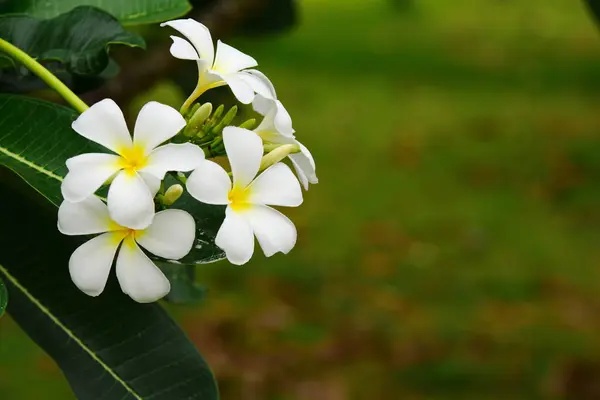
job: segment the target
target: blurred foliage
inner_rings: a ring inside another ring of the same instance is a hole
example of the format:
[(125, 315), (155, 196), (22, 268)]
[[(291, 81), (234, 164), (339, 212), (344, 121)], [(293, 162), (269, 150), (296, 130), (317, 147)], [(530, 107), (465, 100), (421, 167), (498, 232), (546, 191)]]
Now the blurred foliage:
[[(327, 400), (388, 398), (442, 400), (599, 399), (600, 370), (600, 206), (600, 38), (583, 3), (566, 0), (468, 0), (415, 2), (414, 13), (390, 13), (390, 1), (306, 0), (301, 3), (301, 23), (295, 33), (279, 38), (238, 40), (232, 44), (253, 55), (277, 86), (278, 94), (294, 118), (298, 138), (314, 152), (321, 183), (308, 191), (303, 205), (289, 213), (299, 229), (299, 243), (289, 256), (258, 257), (242, 268), (222, 262), (199, 267), (198, 276), (207, 293), (198, 307), (171, 307), (192, 339), (200, 345), (219, 380), (223, 399), (266, 400), (322, 399)], [(55, 366), (6, 317), (0, 320), (0, 391), (6, 399), (72, 398)]]

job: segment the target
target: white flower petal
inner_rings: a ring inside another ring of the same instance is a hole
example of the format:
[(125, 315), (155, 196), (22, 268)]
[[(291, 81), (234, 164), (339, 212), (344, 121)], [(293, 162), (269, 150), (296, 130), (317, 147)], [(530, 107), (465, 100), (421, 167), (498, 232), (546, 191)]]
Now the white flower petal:
[(264, 94), (256, 91), (266, 98), (273, 99), (277, 99), (277, 96), (275, 88), (271, 81), (270, 81), (266, 75), (259, 71), (254, 69), (248, 69), (243, 72), (250, 74), (255, 77), (261, 80), (266, 87), (268, 88), (268, 92)]
[(147, 154), (159, 145), (174, 136), (186, 125), (186, 121), (180, 113), (172, 107), (153, 101), (145, 104), (138, 114), (134, 130), (134, 145), (140, 146), (145, 150), (143, 154)]
[(240, 265), (244, 264), (249, 261), (252, 256), (254, 249), (254, 238), (252, 230), (247, 221), (242, 214), (237, 213), (230, 208), (232, 207), (227, 207), (225, 219), (218, 232), (215, 239), (215, 244), (225, 251), (227, 259), (233, 264)]
[(289, 155), (290, 159), (305, 190), (308, 190), (308, 183), (314, 184), (318, 184), (318, 179), (316, 175), (316, 169), (314, 160), (309, 150), (305, 146), (298, 142), (296, 142), (299, 146), (302, 152)]
[(246, 211), (245, 215), (265, 255), (269, 257), (278, 252), (286, 254), (295, 246), (297, 238), (297, 232), (295, 227), (291, 220), (275, 209), (265, 206), (254, 206)]
[(97, 296), (102, 293), (105, 287), (116, 251), (120, 242), (123, 238), (123, 234), (119, 232), (109, 232), (96, 237), (88, 241), (76, 249), (69, 259), (69, 270), (71, 278), (75, 285), (83, 292), (90, 296)]
[(258, 172), (263, 154), (263, 144), (261, 138), (254, 132), (238, 127), (225, 127), (223, 131), (223, 139), (227, 155), (232, 169), (233, 183), (242, 187), (246, 187), (254, 178)]
[[(256, 133), (264, 132), (271, 135), (277, 133), (288, 138), (292, 138), (295, 131), (292, 126), (292, 121), (289, 114), (281, 102), (277, 100), (269, 100), (265, 100), (270, 103), (270, 107), (268, 111), (258, 127), (254, 129)], [(269, 141), (276, 143), (283, 143), (275, 139)], [(264, 107), (261, 103), (258, 107)], [(259, 100), (260, 103), (263, 100)]]
[(250, 56), (219, 40), (218, 39), (216, 55), (212, 69), (222, 74), (232, 74), (247, 68), (253, 67), (258, 64), (256, 60)]
[(231, 189), (231, 180), (225, 170), (219, 165), (211, 161), (206, 160), (199, 165), (187, 179), (186, 184), (187, 189), (191, 196), (200, 201), (207, 204), (224, 205), (229, 203), (228, 194)]
[(114, 229), (115, 225), (109, 215), (107, 207), (97, 196), (90, 196), (82, 201), (75, 203), (64, 201), (60, 205), (58, 213), (58, 228), (60, 232), (66, 235), (86, 235), (106, 232)]
[(192, 216), (188, 213), (184, 211), (175, 209), (170, 209), (156, 213), (151, 225), (143, 231), (136, 231), (135, 239), (140, 245), (153, 254), (164, 258), (176, 260), (181, 258), (188, 254), (194, 244), (195, 234), (195, 222)]
[(267, 169), (258, 176), (249, 187), (250, 196), (249, 202), (256, 204), (296, 207), (300, 205), (303, 201), (301, 188), (297, 179), (288, 166), (282, 163), (277, 163)]
[(151, 193), (153, 198), (155, 197), (160, 188), (160, 187), (162, 180), (151, 174), (143, 171), (137, 171), (140, 176), (144, 181), (148, 187)]
[(173, 42), (170, 48), (170, 52), (175, 58), (189, 60), (199, 60), (199, 55), (195, 49), (188, 41), (176, 36), (170, 36)]
[(253, 100), (255, 96), (254, 91), (250, 85), (244, 81), (236, 72), (231, 74), (218, 74), (224, 82), (225, 81), (238, 101), (244, 104), (250, 104)]
[(98, 188), (121, 168), (119, 164), (120, 157), (115, 155), (98, 153), (81, 154), (66, 161), (69, 171), (61, 184), (61, 191), (64, 198), (71, 202), (78, 202), (92, 195)]
[(93, 105), (87, 110), (82, 113), (72, 124), (72, 129), (82, 136), (99, 144), (119, 154), (124, 148), (128, 148), (132, 146), (132, 140), (130, 135), (122, 112), (118, 105), (111, 99), (105, 99)]
[(151, 191), (141, 177), (136, 173), (131, 173), (127, 171), (121, 171), (115, 178), (110, 186), (107, 199), (109, 212), (112, 219), (122, 226), (134, 229), (145, 229), (150, 225), (154, 216), (154, 203)]
[(205, 157), (203, 150), (198, 146), (190, 143), (176, 144), (171, 143), (157, 148), (148, 155), (147, 165), (139, 171), (153, 175), (162, 180), (167, 171), (189, 172), (199, 166), (204, 161)]
[[(275, 96), (273, 87), (270, 81), (261, 73), (262, 77), (251, 73), (245, 70), (234, 74), (245, 82), (251, 87), (254, 92), (266, 98), (272, 99)], [(253, 70), (257, 72), (259, 71)]]
[(128, 295), (134, 300), (141, 303), (147, 303), (156, 301), (170, 292), (170, 284), (168, 280), (160, 270), (142, 251), (132, 238), (129, 236), (124, 240), (118, 255), (116, 265), (116, 272), (122, 291)]
[[(212, 65), (214, 60), (214, 46), (210, 32), (206, 26), (192, 19), (180, 19), (178, 20), (168, 21), (161, 24), (160, 27), (169, 26), (175, 29), (185, 36), (192, 44), (195, 48), (201, 59), (205, 60), (210, 65)], [(176, 57), (178, 55), (171, 53)]]

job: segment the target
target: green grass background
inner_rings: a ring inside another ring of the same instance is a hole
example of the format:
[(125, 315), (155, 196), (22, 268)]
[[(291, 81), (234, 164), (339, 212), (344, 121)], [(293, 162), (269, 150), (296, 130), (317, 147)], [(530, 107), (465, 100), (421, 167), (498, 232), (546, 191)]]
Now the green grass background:
[[(419, 0), (410, 11), (395, 12), (391, 0), (305, 0), (301, 2), (301, 21), (293, 31), (277, 38), (239, 40), (233, 43), (259, 60), (260, 68), (275, 81), (279, 96), (292, 115), (298, 138), (314, 152), (320, 183), (306, 192), (304, 205), (288, 212), (298, 227), (300, 241), (292, 253), (267, 259), (258, 253), (249, 264), (239, 268), (222, 262), (199, 267), (200, 281), (208, 287), (207, 299), (197, 307), (169, 307), (216, 371), (224, 400), (464, 399), (468, 400), (571, 399), (600, 399), (600, 46), (600, 35), (581, 2), (572, 0)], [(7, 317), (0, 321), (0, 391), (2, 400), (73, 398), (58, 368)]]

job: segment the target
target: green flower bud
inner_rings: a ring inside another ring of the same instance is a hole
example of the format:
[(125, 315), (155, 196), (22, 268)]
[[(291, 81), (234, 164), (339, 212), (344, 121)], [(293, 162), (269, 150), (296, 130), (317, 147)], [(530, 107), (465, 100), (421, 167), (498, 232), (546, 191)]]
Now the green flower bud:
[(162, 197), (162, 202), (163, 204), (168, 206), (174, 204), (180, 197), (183, 193), (183, 186), (179, 184), (175, 184), (175, 185), (170, 186)]
[(239, 127), (242, 128), (250, 130), (254, 129), (256, 123), (256, 119), (252, 118), (251, 118), (242, 123)]
[(207, 119), (210, 115), (212, 111), (212, 103), (206, 103), (197, 108), (193, 115), (184, 129), (184, 136), (193, 136), (196, 134), (201, 132), (201, 128), (203, 124)]
[(233, 120), (236, 116), (237, 115), (238, 109), (237, 105), (234, 105), (226, 114), (223, 118), (214, 129), (213, 131), (215, 134), (219, 134), (223, 129), (225, 127), (230, 125)]
[(295, 153), (300, 152), (300, 147), (296, 144), (285, 144), (276, 148), (264, 156), (262, 158), (259, 170), (262, 171), (282, 160), (289, 155)]

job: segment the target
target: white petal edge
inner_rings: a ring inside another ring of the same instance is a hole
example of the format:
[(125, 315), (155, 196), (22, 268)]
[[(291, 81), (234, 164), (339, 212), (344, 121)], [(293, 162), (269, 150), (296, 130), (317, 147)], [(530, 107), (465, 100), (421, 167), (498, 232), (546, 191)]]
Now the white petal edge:
[(139, 303), (148, 303), (156, 301), (168, 294), (170, 290), (170, 283), (159, 268), (146, 256), (132, 238), (129, 236), (124, 240), (117, 257), (116, 268), (116, 274), (120, 285), (123, 292)]
[(109, 214), (114, 221), (124, 227), (135, 229), (145, 229), (150, 225), (154, 216), (154, 203), (152, 193), (142, 178), (136, 173), (132, 173), (125, 171), (121, 171), (115, 178), (110, 186), (107, 199)]
[(234, 185), (245, 187), (252, 181), (258, 172), (263, 154), (263, 145), (262, 140), (255, 132), (245, 129), (237, 127), (225, 127), (223, 131), (223, 138), (226, 151), (232, 169), (233, 181)]
[(196, 50), (191, 43), (186, 40), (176, 36), (170, 36), (173, 42), (170, 48), (170, 52), (175, 58), (187, 60), (199, 60), (199, 56)]
[(255, 94), (253, 88), (245, 81), (240, 77), (238, 73), (224, 74), (219, 73), (219, 75), (223, 81), (225, 81), (238, 101), (244, 104), (249, 104), (254, 100)]
[(186, 186), (188, 191), (192, 197), (201, 202), (208, 204), (221, 205), (229, 204), (228, 195), (232, 187), (231, 180), (226, 171), (220, 165), (208, 160), (204, 160), (192, 173), (188, 178), (186, 182)]
[[(277, 96), (276, 91), (274, 86), (270, 80), (265, 74), (258, 70), (254, 69), (248, 69), (243, 72), (250, 74), (255, 77), (261, 80), (268, 89), (268, 93), (264, 94), (261, 93), (264, 97), (272, 99), (277, 99)], [(256, 91), (259, 93), (261, 92)]]
[(297, 238), (297, 231), (291, 220), (283, 214), (272, 208), (265, 206), (255, 206), (246, 211), (245, 215), (265, 255), (269, 257), (278, 252), (286, 254), (295, 246)]
[(192, 19), (180, 19), (165, 22), (160, 25), (162, 27), (169, 26), (178, 31), (188, 39), (194, 47), (201, 59), (206, 61), (210, 65), (212, 65), (214, 61), (214, 46), (210, 32), (208, 28), (202, 24)]
[(160, 186), (162, 181), (163, 180), (151, 174), (141, 171), (137, 171), (140, 176), (144, 181), (148, 187), (150, 191), (153, 198), (155, 197), (160, 188)]
[(65, 235), (84, 235), (102, 233), (114, 229), (114, 225), (109, 215), (107, 206), (97, 196), (91, 196), (77, 203), (72, 203), (68, 201), (63, 201), (60, 206), (58, 212), (58, 230)]
[(229, 262), (236, 265), (242, 265), (248, 262), (252, 257), (254, 250), (254, 236), (251, 228), (245, 217), (241, 214), (234, 211), (229, 207), (227, 207), (224, 221), (216, 235), (215, 244), (224, 251)]
[(195, 236), (195, 222), (192, 216), (183, 210), (171, 209), (162, 211), (156, 214), (151, 225), (143, 231), (136, 231), (136, 241), (144, 248), (153, 254), (168, 259), (177, 260), (188, 254), (194, 244)]
[(186, 121), (180, 113), (172, 107), (153, 101), (145, 104), (139, 112), (135, 125), (133, 142), (135, 146), (140, 146), (145, 150), (143, 154), (147, 154), (159, 145), (174, 136), (186, 125)]
[(301, 187), (296, 177), (288, 166), (282, 163), (277, 163), (264, 171), (255, 179), (249, 187), (250, 195), (250, 202), (256, 204), (293, 207), (299, 206), (303, 200)]
[(230, 74), (241, 71), (246, 68), (250, 68), (258, 65), (257, 61), (250, 56), (219, 40), (218, 39), (216, 54), (212, 69), (222, 74)]
[(255, 93), (266, 98), (272, 99), (275, 95), (272, 89), (272, 85), (269, 81), (262, 78), (253, 74), (249, 71), (244, 70), (235, 74), (250, 86)]
[(119, 164), (120, 156), (100, 153), (89, 153), (77, 156), (67, 160), (67, 164), (69, 171), (61, 184), (61, 192), (65, 200), (72, 202), (78, 202), (94, 194), (102, 185), (106, 181), (116, 173), (120, 168)]
[(113, 260), (119, 244), (124, 236), (116, 232), (109, 232), (96, 237), (86, 242), (76, 249), (69, 259), (69, 270), (71, 278), (75, 285), (83, 292), (90, 296), (97, 296), (103, 292), (109, 275)]
[(167, 171), (187, 172), (191, 171), (198, 167), (205, 159), (204, 151), (198, 146), (190, 143), (178, 144), (171, 143), (159, 147), (152, 151), (148, 157), (147, 165), (139, 171), (153, 175), (162, 180)]
[(316, 168), (314, 160), (311, 153), (305, 146), (298, 142), (296, 142), (299, 146), (302, 152), (289, 155), (289, 157), (303, 186), (305, 190), (308, 190), (309, 183), (312, 184), (318, 184), (318, 179), (316, 175)]
[(117, 104), (111, 99), (105, 99), (93, 105), (87, 110), (82, 113), (72, 124), (72, 129), (82, 136), (103, 146), (117, 153), (132, 145), (132, 140), (127, 127), (123, 113)]
[(260, 124), (255, 130), (257, 132), (267, 132), (269, 135), (275, 132), (287, 138), (293, 138), (295, 131), (292, 126), (292, 122), (291, 117), (281, 102), (277, 100), (264, 99), (271, 105)]

